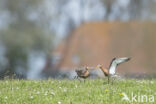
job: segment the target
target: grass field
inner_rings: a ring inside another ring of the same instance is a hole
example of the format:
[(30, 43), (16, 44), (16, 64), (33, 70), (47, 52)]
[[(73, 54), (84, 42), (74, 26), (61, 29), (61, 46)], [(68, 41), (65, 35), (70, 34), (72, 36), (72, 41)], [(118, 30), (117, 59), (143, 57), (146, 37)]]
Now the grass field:
[[(156, 80), (126, 80), (114, 81), (116, 82), (112, 85), (113, 84), (107, 84), (106, 80), (99, 79), (93, 80), (86, 80), (85, 82), (81, 82), (77, 80), (56, 80), (51, 79), (47, 80), (40, 80), (36, 81), (24, 80), (8, 80), (0, 81), (0, 104), (127, 104), (131, 103), (136, 104), (140, 104), (139, 102), (141, 102), (141, 104), (145, 104), (149, 103), (151, 99), (151, 96), (155, 97), (156, 95)], [(129, 97), (130, 101), (122, 100), (122, 99), (125, 93), (128, 97)], [(137, 101), (132, 101), (131, 97), (133, 92), (133, 94), (137, 97), (136, 98)], [(144, 94), (145, 95), (143, 99), (141, 98)]]

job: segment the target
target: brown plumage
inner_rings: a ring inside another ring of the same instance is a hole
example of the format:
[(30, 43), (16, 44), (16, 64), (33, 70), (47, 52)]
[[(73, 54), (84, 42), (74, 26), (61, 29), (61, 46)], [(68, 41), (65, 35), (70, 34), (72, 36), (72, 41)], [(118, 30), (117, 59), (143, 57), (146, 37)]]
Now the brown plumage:
[(100, 65), (97, 65), (97, 68), (101, 69), (105, 76), (108, 76), (109, 74), (109, 73), (108, 69), (105, 69), (102, 65), (98, 64)]
[(131, 59), (128, 57), (124, 57), (122, 58), (113, 58), (110, 64), (109, 69), (102, 68), (104, 67), (101, 65), (97, 65), (97, 68), (101, 69), (104, 74), (104, 75), (108, 77), (108, 84), (109, 82), (110, 77), (115, 75), (116, 71), (116, 67), (122, 63), (129, 61)]
[(109, 83), (109, 79), (110, 75), (109, 74), (109, 70), (105, 68), (101, 65), (99, 65), (101, 64), (97, 65), (97, 68), (101, 69), (104, 74), (108, 79), (108, 83)]
[(83, 78), (85, 79), (89, 77), (90, 74), (88, 70), (91, 68), (87, 67), (83, 67), (85, 68), (80, 68), (75, 70), (75, 72), (76, 72), (78, 77)]

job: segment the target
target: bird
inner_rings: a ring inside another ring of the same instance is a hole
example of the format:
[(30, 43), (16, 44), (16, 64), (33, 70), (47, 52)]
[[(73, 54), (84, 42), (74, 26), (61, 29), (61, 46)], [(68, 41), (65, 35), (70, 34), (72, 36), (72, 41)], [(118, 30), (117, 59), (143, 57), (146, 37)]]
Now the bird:
[(108, 78), (108, 82), (109, 84), (110, 77), (115, 76), (116, 72), (116, 70), (117, 66), (121, 64), (122, 63), (129, 61), (131, 58), (127, 57), (124, 57), (120, 58), (113, 58), (108, 69), (105, 68), (100, 64), (97, 65), (97, 68), (101, 69), (106, 77)]
[(89, 77), (90, 76), (89, 69), (91, 68), (87, 67), (83, 67), (83, 68), (76, 69), (75, 71), (77, 74), (77, 78), (81, 78), (85, 79)]

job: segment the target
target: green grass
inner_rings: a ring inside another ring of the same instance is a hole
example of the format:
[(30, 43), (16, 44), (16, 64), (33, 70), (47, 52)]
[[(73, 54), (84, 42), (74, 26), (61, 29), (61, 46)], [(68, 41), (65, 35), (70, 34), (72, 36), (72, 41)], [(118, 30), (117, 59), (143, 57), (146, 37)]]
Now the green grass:
[[(148, 95), (146, 96), (153, 95), (155, 98), (156, 86), (156, 80), (122, 80), (118, 81), (116, 80), (114, 84), (109, 84), (105, 83), (108, 81), (100, 79), (94, 80), (86, 80), (85, 82), (81, 82), (77, 80), (56, 80), (50, 79), (48, 80), (40, 80), (36, 81), (24, 80), (8, 80), (0, 81), (0, 104), (127, 104), (131, 103), (135, 104), (139, 104), (141, 103), (136, 102), (132, 102), (124, 101), (122, 99), (123, 95), (121, 94), (125, 93), (130, 97), (132, 92), (137, 95)], [(147, 102), (143, 102), (142, 104), (147, 104)], [(155, 102), (156, 104), (156, 98), (155, 100), (154, 98)]]

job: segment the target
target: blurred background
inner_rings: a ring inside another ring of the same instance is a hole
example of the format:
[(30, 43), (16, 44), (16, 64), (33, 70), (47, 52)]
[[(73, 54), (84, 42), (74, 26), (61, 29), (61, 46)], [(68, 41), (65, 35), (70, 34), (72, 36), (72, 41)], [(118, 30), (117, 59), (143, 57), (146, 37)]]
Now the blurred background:
[[(0, 0), (0, 79), (10, 78), (31, 79), (46, 79), (50, 77), (53, 78), (68, 78), (72, 79), (75, 75), (75, 68), (86, 66), (90, 66), (94, 67), (98, 64), (102, 64), (106, 68), (108, 68), (111, 60), (115, 57), (132, 57), (131, 61), (118, 67), (118, 73), (123, 76), (137, 78), (147, 78), (151, 76), (156, 77), (156, 22), (156, 0)], [(96, 71), (92, 72), (98, 76), (103, 76), (101, 71)]]

